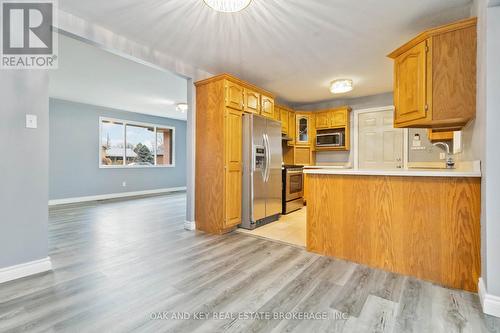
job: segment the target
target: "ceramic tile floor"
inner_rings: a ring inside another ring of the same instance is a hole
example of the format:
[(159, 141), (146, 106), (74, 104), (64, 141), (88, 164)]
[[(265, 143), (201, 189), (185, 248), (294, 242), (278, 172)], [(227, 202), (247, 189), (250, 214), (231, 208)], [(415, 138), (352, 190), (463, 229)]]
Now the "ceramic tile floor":
[(238, 229), (239, 232), (274, 240), (303, 247), (306, 247), (306, 206), (304, 208), (295, 212), (286, 215), (282, 215), (278, 221), (266, 225), (253, 230)]

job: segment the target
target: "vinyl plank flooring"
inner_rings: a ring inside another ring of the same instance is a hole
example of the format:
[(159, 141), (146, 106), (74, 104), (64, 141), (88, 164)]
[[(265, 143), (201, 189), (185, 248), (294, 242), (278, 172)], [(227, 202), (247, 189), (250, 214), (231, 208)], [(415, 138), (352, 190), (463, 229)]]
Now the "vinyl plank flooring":
[[(54, 269), (50, 272), (0, 284), (0, 332), (233, 332), (500, 332), (500, 319), (482, 315), (477, 294), (443, 288), (426, 282), (344, 261), (312, 254), (298, 247), (238, 233), (219, 236), (184, 230), (186, 202), (184, 192), (129, 200), (116, 200), (52, 207), (49, 211), (49, 247)], [(208, 320), (153, 320), (150, 315), (157, 313), (208, 313)], [(268, 320), (245, 320), (234, 315), (242, 313), (264, 313), (283, 316)], [(324, 314), (327, 320), (301, 320), (285, 316), (292, 314)], [(227, 314), (224, 318), (212, 319), (213, 313)]]

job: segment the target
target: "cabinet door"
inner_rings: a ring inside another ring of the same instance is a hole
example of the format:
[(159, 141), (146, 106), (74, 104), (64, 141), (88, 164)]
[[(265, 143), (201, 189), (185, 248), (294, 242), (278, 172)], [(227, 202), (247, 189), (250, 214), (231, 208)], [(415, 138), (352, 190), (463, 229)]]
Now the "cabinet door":
[(276, 106), (274, 108), (274, 115), (273, 119), (277, 121), (281, 121), (281, 108), (280, 108)]
[(311, 132), (310, 129), (310, 117), (309, 115), (297, 114), (296, 117), (296, 130), (295, 143), (298, 144), (309, 145), (310, 143)]
[(331, 112), (331, 126), (333, 127), (337, 127), (346, 126), (347, 122), (347, 110), (337, 110), (339, 111), (335, 111)]
[(288, 111), (284, 109), (280, 109), (281, 114), (282, 132), (283, 133), (288, 134), (289, 124), (289, 113)]
[(225, 80), (225, 105), (236, 110), (243, 110), (243, 87), (240, 86), (230, 81)]
[(328, 129), (330, 126), (329, 112), (322, 112), (317, 114), (316, 114), (315, 118), (316, 122), (316, 129)]
[(409, 50), (395, 59), (395, 84), (394, 91), (395, 113), (395, 124), (426, 118), (428, 107), (426, 103), (427, 73), (427, 41), (424, 41)]
[(241, 224), (242, 204), (241, 200), (242, 196), (242, 113), (230, 108), (226, 108), (225, 125), (225, 191), (225, 214), (224, 227), (229, 228)]
[(260, 114), (261, 107), (260, 94), (254, 91), (245, 88), (244, 91), (244, 111), (249, 113)]
[(295, 144), (296, 124), (296, 116), (295, 112), (289, 112), (289, 125), (288, 134), (291, 139), (288, 143), (289, 146), (293, 146)]
[(275, 117), (274, 116), (274, 99), (270, 97), (263, 95), (262, 96), (261, 101), (262, 99), (261, 110), (261, 114), (266, 117), (271, 118)]
[(311, 147), (305, 147), (297, 146), (293, 149), (295, 149), (295, 157), (294, 164), (299, 165), (311, 165), (312, 163), (312, 154)]

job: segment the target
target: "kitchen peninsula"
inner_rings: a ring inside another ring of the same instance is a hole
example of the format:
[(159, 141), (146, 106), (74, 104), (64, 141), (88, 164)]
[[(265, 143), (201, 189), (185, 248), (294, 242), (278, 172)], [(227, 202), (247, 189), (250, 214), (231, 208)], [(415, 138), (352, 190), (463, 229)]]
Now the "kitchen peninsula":
[(344, 259), (402, 274), (413, 276), (454, 288), (472, 291), (476, 291), (480, 270), (480, 194), (481, 174), (478, 161), (470, 168), (447, 170), (362, 170), (329, 168), (305, 169), (309, 189), (307, 197), (307, 249), (312, 252)]

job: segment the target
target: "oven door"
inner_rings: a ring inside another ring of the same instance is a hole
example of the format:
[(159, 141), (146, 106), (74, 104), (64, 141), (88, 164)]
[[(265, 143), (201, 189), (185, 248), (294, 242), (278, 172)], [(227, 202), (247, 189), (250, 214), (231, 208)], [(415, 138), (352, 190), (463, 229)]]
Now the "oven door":
[(291, 201), (303, 197), (303, 182), (304, 176), (302, 170), (287, 170), (286, 189), (286, 201)]

